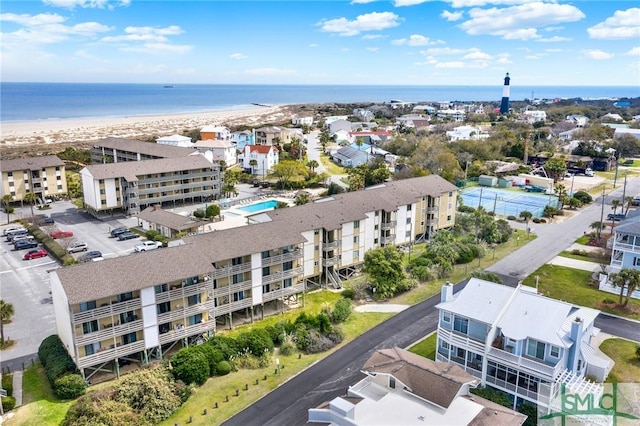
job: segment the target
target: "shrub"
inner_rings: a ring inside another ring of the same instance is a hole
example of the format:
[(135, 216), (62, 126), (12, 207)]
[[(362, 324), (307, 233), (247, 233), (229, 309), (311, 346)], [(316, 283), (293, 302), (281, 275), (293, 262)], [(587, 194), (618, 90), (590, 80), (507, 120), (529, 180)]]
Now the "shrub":
[(507, 219), (510, 220), (515, 220), (517, 219), (516, 216), (512, 215), (507, 216)]
[(67, 374), (55, 380), (53, 389), (56, 395), (61, 399), (74, 399), (84, 394), (87, 386), (85, 381), (81, 375), (77, 374)]
[(541, 219), (537, 218), (535, 218), (531, 220), (533, 221), (531, 222), (536, 223), (541, 223)]
[(193, 212), (193, 216), (197, 218), (201, 219), (205, 217), (205, 212), (201, 210), (197, 210)]
[(343, 298), (337, 301), (331, 315), (331, 321), (334, 323), (340, 323), (345, 321), (350, 315), (352, 310), (351, 305), (351, 299)]
[(110, 389), (91, 392), (90, 394), (80, 397), (68, 410), (63, 421), (61, 422), (61, 426), (91, 425), (150, 426), (149, 422), (142, 418), (135, 412), (124, 401), (115, 401), (113, 398), (114, 391)]
[(76, 373), (77, 371), (75, 364), (71, 358), (57, 335), (51, 335), (43, 340), (38, 351), (38, 356), (45, 369), (47, 377), (55, 391), (55, 383), (57, 379), (68, 373)]
[(310, 353), (318, 353), (323, 352), (333, 347), (336, 344), (328, 337), (322, 334), (317, 330), (313, 329), (308, 331), (308, 343), (306, 346), (305, 352)]
[(237, 343), (235, 339), (230, 337), (217, 335), (210, 339), (207, 343), (218, 349), (223, 353), (224, 359), (228, 361), (230, 359), (238, 353), (238, 348)]
[(342, 292), (342, 297), (346, 298), (347, 299), (354, 300), (355, 298), (355, 292), (354, 290), (349, 288), (345, 288)]
[(145, 237), (150, 240), (155, 240), (158, 235), (163, 236), (158, 231), (150, 229), (145, 232)]
[(572, 196), (582, 202), (582, 204), (586, 204), (590, 203), (594, 200), (593, 199), (591, 195), (585, 191), (578, 191)]
[(242, 350), (247, 350), (252, 355), (256, 357), (261, 357), (266, 353), (272, 353), (274, 348), (274, 343), (269, 334), (265, 329), (254, 329), (252, 331), (241, 333), (236, 340), (238, 348)]
[(292, 336), (290, 335), (286, 335), (283, 340), (282, 344), (280, 346), (279, 350), (280, 354), (284, 356), (288, 356), (294, 353), (296, 346)]
[(466, 213), (472, 213), (476, 210), (474, 208), (469, 206), (463, 205), (461, 205), (458, 209), (459, 212)]
[(501, 284), (503, 283), (502, 279), (496, 274), (491, 272), (481, 271), (476, 271), (471, 274), (472, 278), (473, 277), (488, 281), (489, 281)]
[(209, 362), (205, 353), (196, 346), (180, 349), (171, 359), (171, 372), (176, 379), (182, 381), (186, 384), (194, 383), (198, 385), (204, 384), (210, 375), (210, 371)]
[(2, 397), (1, 400), (2, 407), (4, 412), (6, 413), (6, 412), (11, 410), (15, 407), (16, 401), (16, 399), (12, 396), (8, 396), (6, 397)]
[(195, 347), (204, 354), (208, 362), (209, 366), (209, 375), (213, 377), (216, 373), (216, 369), (217, 365), (220, 361), (224, 360), (224, 356), (221, 350), (210, 345), (200, 345)]
[(220, 216), (220, 208), (217, 204), (212, 204), (206, 207), (205, 217), (209, 218), (217, 216)]
[(13, 394), (13, 375), (11, 374), (5, 374), (3, 375), (2, 376), (2, 388), (6, 391), (8, 396), (12, 396)]
[(539, 223), (545, 223), (547, 222), (546, 219), (542, 218), (540, 218), (539, 221)]
[(219, 362), (216, 368), (217, 375), (221, 376), (229, 374), (231, 371), (231, 366), (229, 362), (227, 361), (223, 361)]

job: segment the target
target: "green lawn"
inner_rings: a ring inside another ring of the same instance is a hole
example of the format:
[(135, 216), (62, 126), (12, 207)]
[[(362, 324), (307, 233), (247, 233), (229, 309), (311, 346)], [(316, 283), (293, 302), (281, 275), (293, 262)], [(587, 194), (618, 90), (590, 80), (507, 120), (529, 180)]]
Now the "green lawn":
[(604, 255), (604, 251), (600, 252), (585, 252), (584, 255), (580, 254), (575, 254), (570, 251), (564, 251), (559, 254), (559, 256), (573, 259), (597, 263), (602, 264), (609, 264), (610, 258), (609, 256)]
[(346, 169), (338, 165), (332, 161), (329, 156), (323, 153), (320, 157), (322, 164), (330, 175), (342, 175), (347, 173)]
[(640, 320), (640, 300), (631, 299), (626, 310), (614, 306), (618, 299), (617, 295), (601, 291), (591, 286), (591, 272), (565, 267), (546, 264), (524, 279), (524, 285), (535, 286), (535, 277), (539, 276), (539, 292), (548, 297), (587, 307), (595, 308), (607, 313)]
[(580, 237), (576, 240), (577, 245), (578, 244), (587, 245), (587, 243), (591, 240), (591, 236), (589, 235), (584, 235)]
[(411, 352), (429, 359), (435, 360), (436, 353), (437, 337), (437, 333), (434, 332), (428, 337), (417, 343), (408, 349)]
[(640, 360), (635, 353), (636, 349), (640, 344), (623, 339), (616, 338), (606, 340), (601, 344), (600, 349), (607, 355), (615, 361), (615, 365), (606, 382), (619, 383), (640, 383)]

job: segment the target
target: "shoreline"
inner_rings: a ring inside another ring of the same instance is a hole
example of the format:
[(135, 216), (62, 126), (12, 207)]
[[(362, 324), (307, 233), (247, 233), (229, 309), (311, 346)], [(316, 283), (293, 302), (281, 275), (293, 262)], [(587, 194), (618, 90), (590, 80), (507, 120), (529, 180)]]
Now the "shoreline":
[(7, 122), (0, 122), (0, 147), (12, 147), (33, 144), (48, 144), (82, 142), (112, 137), (130, 138), (182, 134), (186, 130), (196, 129), (209, 125), (224, 125), (229, 126), (245, 125), (249, 127), (258, 126), (264, 123), (279, 121), (290, 118), (286, 115), (286, 105), (244, 105), (238, 108), (230, 108), (192, 113), (149, 114), (132, 116), (56, 119)]

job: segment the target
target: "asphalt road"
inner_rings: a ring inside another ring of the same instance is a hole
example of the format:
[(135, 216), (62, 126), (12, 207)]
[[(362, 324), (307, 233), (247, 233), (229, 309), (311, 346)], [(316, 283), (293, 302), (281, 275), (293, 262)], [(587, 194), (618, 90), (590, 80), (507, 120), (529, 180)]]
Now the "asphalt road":
[[(307, 423), (308, 409), (346, 393), (346, 389), (364, 376), (359, 370), (369, 356), (377, 349), (396, 346), (405, 348), (437, 329), (437, 312), (434, 307), (440, 300), (437, 295), (399, 313), (356, 339), (304, 371), (227, 421), (224, 425), (248, 425), (299, 426)], [(513, 285), (547, 262), (575, 241), (594, 221), (598, 221), (602, 212), (601, 199), (597, 199), (594, 203), (563, 223), (533, 225), (538, 238), (492, 266), (489, 270), (505, 276), (507, 284)], [(604, 332), (640, 342), (640, 327), (639, 323), (601, 313), (594, 324)], [(610, 201), (622, 195), (621, 187), (605, 199), (604, 216), (611, 212)], [(640, 191), (640, 180), (636, 179), (628, 183), (626, 195), (634, 195)], [(454, 286), (456, 292), (463, 288), (464, 282)]]

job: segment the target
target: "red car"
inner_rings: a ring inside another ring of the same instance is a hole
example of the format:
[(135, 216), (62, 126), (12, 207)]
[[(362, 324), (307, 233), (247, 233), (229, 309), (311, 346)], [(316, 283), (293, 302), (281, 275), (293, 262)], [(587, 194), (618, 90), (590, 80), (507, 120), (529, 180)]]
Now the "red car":
[(64, 238), (72, 237), (73, 236), (73, 232), (71, 231), (57, 230), (53, 232), (52, 231), (51, 236), (53, 239)]
[(23, 257), (24, 260), (29, 260), (48, 256), (48, 254), (46, 250), (42, 249), (35, 249), (27, 252)]

